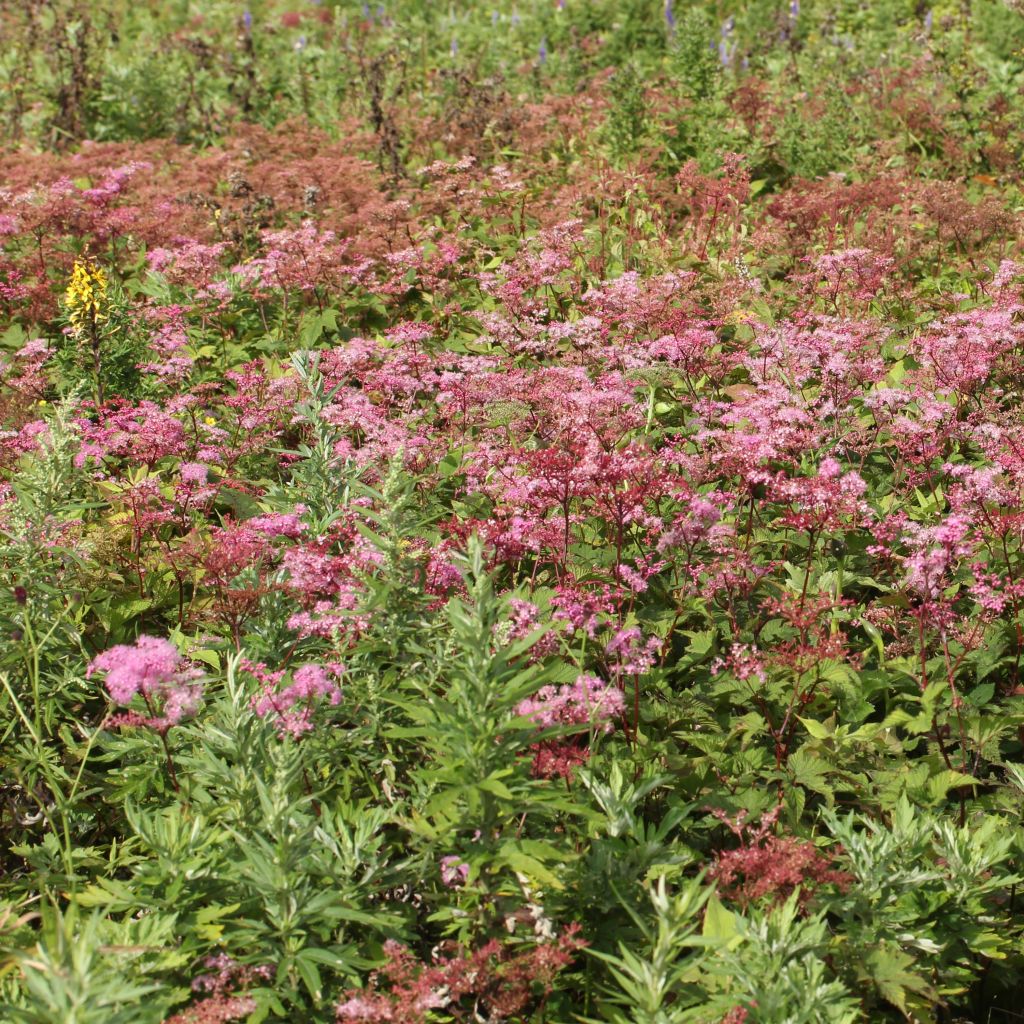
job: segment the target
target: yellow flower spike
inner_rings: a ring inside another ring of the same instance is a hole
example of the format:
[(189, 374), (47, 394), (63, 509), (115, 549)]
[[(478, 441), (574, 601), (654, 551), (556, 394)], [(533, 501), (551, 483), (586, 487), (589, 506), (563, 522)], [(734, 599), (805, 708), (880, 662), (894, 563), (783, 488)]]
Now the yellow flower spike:
[(736, 325), (745, 323), (755, 315), (750, 311), (738, 308), (731, 311), (723, 318), (723, 323), (729, 325)]
[(80, 336), (86, 326), (95, 325), (106, 318), (107, 294), (107, 280), (103, 271), (93, 263), (91, 259), (85, 258), (75, 262), (71, 278), (65, 293), (65, 301), (72, 330), (76, 336)]

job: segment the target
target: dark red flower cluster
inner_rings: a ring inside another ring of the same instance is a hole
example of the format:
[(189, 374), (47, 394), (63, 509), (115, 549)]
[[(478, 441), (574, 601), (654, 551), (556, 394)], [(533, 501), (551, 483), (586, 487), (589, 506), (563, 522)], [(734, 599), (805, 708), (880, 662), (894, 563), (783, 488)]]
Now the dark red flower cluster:
[(819, 886), (834, 885), (842, 888), (852, 880), (850, 874), (834, 868), (829, 858), (822, 854), (812, 842), (789, 836), (773, 836), (717, 854), (709, 876), (718, 882), (720, 890), (725, 897), (745, 907), (766, 897), (773, 902), (782, 902), (799, 888), (801, 903), (805, 903)]
[(166, 1020), (163, 1024), (221, 1024), (242, 1019), (255, 1011), (258, 1005), (251, 996), (237, 993), (272, 979), (274, 971), (270, 965), (254, 966), (242, 964), (226, 954), (219, 954), (205, 959), (204, 964), (211, 972), (196, 977), (192, 984), (192, 991), (209, 993), (204, 998)]
[[(456, 1020), (506, 1020), (544, 1002), (556, 976), (571, 964), (576, 953), (587, 944), (578, 936), (579, 925), (569, 925), (556, 940), (518, 952), (494, 939), (472, 952), (447, 943), (436, 951), (431, 964), (423, 964), (406, 948), (394, 942), (385, 943), (386, 964), (371, 976), (368, 988), (346, 990), (336, 1010), (338, 1023), (356, 1021), (366, 1024), (426, 1024), (431, 1010), (441, 1009)], [(378, 987), (386, 982), (386, 992)]]

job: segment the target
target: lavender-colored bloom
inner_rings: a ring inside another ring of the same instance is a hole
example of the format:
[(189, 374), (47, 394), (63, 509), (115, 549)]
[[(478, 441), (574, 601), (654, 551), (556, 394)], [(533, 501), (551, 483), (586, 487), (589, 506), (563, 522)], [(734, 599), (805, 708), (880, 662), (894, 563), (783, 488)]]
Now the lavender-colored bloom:
[(450, 54), (452, 58), (456, 58), (458, 51), (458, 41), (454, 36), (451, 41), (450, 48)]
[(540, 64), (543, 65), (546, 63), (548, 55), (548, 50), (546, 37), (542, 37), (539, 47), (538, 55)]
[(243, 13), (242, 18), (243, 26), (246, 33), (251, 32), (253, 18), (250, 10), (246, 9)]
[(735, 19), (731, 16), (722, 24), (721, 34), (723, 39), (727, 39), (732, 33), (735, 27)]
[(294, 45), (294, 49), (297, 51), (301, 51), (306, 47), (307, 43), (307, 37), (304, 35), (300, 35), (300, 36)]
[(499, 13), (496, 9), (492, 11), (491, 20), (492, 26), (497, 26), (499, 19)]
[(564, 10), (566, 0), (558, 0), (557, 5), (557, 10)]
[(513, 26), (517, 26), (521, 23), (521, 19), (517, 9), (514, 9), (511, 18), (511, 22)]
[(670, 31), (674, 31), (676, 26), (676, 19), (674, 13), (672, 0), (665, 0), (664, 11), (665, 20)]
[(370, 16), (370, 12), (369, 3), (365, 0), (363, 1), (362, 8), (362, 13), (364, 18), (369, 20)]
[(798, 18), (800, 11), (800, 5), (799, 0), (790, 0), (789, 13), (791, 20), (795, 20)]
[(926, 34), (930, 35), (932, 30), (933, 22), (933, 12), (930, 8), (925, 14), (924, 23), (924, 29)]

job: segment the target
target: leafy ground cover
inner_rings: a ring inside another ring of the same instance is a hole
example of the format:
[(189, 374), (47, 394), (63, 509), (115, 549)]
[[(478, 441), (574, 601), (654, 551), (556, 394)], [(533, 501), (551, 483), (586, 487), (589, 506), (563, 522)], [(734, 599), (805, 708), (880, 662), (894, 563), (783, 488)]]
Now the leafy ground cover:
[(1021, 1020), (1024, 751), (1024, 258), (1020, 251), (1024, 16), (1014, 3), (576, 1), (506, 3), (140, 3), (0, 2), (0, 184), (0, 1020), (44, 1024), (213, 1024), (224, 1021), (833, 1024), (862, 1021), (997, 1022)]

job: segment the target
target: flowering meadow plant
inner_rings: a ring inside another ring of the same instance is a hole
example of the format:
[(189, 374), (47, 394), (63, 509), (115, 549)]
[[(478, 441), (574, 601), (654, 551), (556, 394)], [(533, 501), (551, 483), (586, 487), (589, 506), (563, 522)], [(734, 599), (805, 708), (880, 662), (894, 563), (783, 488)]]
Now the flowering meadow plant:
[(415, 0), (267, 0), (131, 6), (123, 0), (0, 5), (0, 580), (0, 1020), (30, 1024), (191, 1024), (237, 1021), (541, 1024), (831, 1024), (1013, 1020), (1024, 978), (1024, 388), (1024, 253), (1021, 248), (1024, 17), (1018, 3), (569, 1), (442, 5)]

